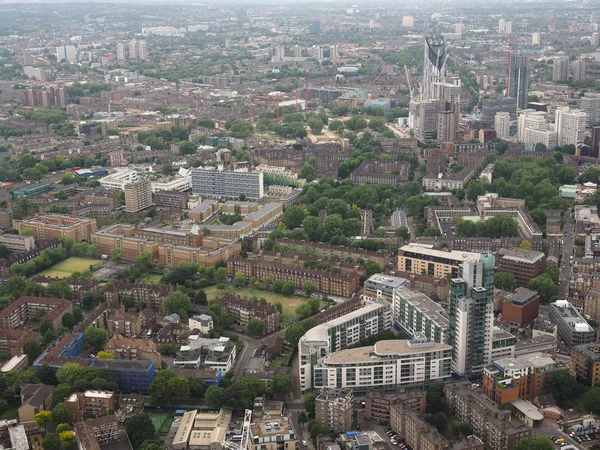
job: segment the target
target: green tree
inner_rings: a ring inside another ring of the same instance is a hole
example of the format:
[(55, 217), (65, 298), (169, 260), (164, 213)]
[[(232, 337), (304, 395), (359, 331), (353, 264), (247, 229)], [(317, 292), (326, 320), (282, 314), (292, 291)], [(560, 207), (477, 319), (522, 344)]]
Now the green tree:
[(38, 428), (42, 428), (45, 430), (48, 424), (52, 423), (52, 415), (51, 411), (43, 410), (35, 414), (35, 421)]
[(318, 436), (323, 435), (329, 434), (330, 430), (328, 426), (322, 423), (315, 420), (316, 421), (310, 421), (313, 423), (309, 423), (309, 427), (311, 438), (314, 439)]
[(526, 439), (528, 438), (518, 440), (514, 449), (517, 450), (555, 450), (555, 446), (551, 439), (547, 436), (542, 435), (538, 435), (535, 439)]
[(543, 274), (539, 276), (530, 280), (528, 284), (528, 288), (532, 290), (537, 291), (540, 296), (541, 301), (545, 303), (549, 302), (551, 299), (559, 294), (559, 286), (549, 277)]
[(44, 438), (42, 441), (41, 445), (44, 450), (59, 450), (61, 447), (61, 443), (59, 438), (53, 433), (48, 433)]
[(594, 387), (588, 391), (584, 396), (584, 405), (586, 412), (588, 411), (592, 414), (600, 414), (600, 387)]
[(245, 275), (242, 271), (237, 271), (234, 276), (233, 280), (236, 287), (241, 287), (245, 285), (247, 280)]
[(71, 431), (72, 429), (70, 425), (65, 423), (63, 424), (58, 424), (56, 428), (56, 432), (60, 435), (61, 432), (66, 431)]
[(323, 128), (323, 122), (317, 117), (311, 117), (307, 122), (308, 125), (315, 134), (320, 134)]
[(303, 225), (303, 220), (307, 217), (308, 213), (300, 206), (291, 206), (286, 209), (284, 216), (283, 221), (288, 229), (291, 230), (298, 228)]
[(555, 371), (546, 378), (546, 386), (548, 390), (552, 394), (558, 405), (562, 408), (571, 408), (574, 400), (586, 389), (578, 383), (571, 375), (568, 371)]
[(314, 293), (316, 289), (317, 286), (311, 281), (309, 280), (304, 283), (303, 288), (305, 292), (307, 297), (311, 297), (312, 293)]
[(211, 386), (206, 390), (205, 397), (205, 403), (208, 408), (213, 409), (219, 409), (223, 407), (225, 398), (224, 395), (224, 389), (216, 386)]
[(74, 431), (67, 430), (59, 433), (59, 437), (64, 449), (69, 450), (75, 448), (77, 444), (76, 443), (75, 436), (73, 432)]
[(188, 141), (184, 141), (186, 142), (181, 142), (179, 145), (179, 149), (180, 155), (183, 155), (194, 154), (197, 152), (198, 146), (192, 142)]
[(120, 262), (122, 259), (123, 258), (123, 254), (122, 249), (118, 248), (114, 248), (112, 251), (111, 256), (111, 260), (114, 262)]
[(72, 413), (63, 402), (56, 405), (52, 410), (52, 421), (56, 423), (67, 423), (71, 425), (73, 424), (73, 415)]
[(308, 421), (308, 416), (306, 412), (307, 411), (302, 410), (298, 415), (298, 422), (301, 424), (307, 423)]
[(156, 439), (156, 431), (149, 416), (143, 413), (133, 416), (125, 421), (125, 425), (126, 431), (132, 446), (135, 449), (139, 449), (142, 444), (146, 441)]
[(42, 350), (40, 346), (35, 339), (30, 339), (25, 342), (23, 349), (24, 353), (28, 355), (28, 360), (30, 365), (33, 365), (33, 362), (39, 357), (42, 352)]
[(315, 394), (311, 392), (308, 392), (304, 394), (304, 410), (312, 417), (316, 416), (315, 415), (316, 401), (316, 394)]
[(296, 347), (301, 337), (305, 334), (305, 330), (301, 325), (297, 324), (291, 324), (285, 331), (285, 339), (292, 347)]
[(405, 226), (399, 227), (401, 228), (396, 229), (396, 236), (403, 240), (404, 241), (409, 241), (411, 236), (409, 228)]
[(97, 351), (102, 349), (108, 340), (108, 333), (106, 329), (89, 326), (84, 332), (84, 342), (88, 345), (92, 347)]
[(71, 385), (65, 383), (61, 383), (56, 386), (52, 391), (51, 398), (52, 402), (52, 406), (56, 406), (65, 400), (73, 391)]
[(516, 287), (516, 280), (513, 274), (505, 272), (496, 272), (494, 275), (494, 285), (497, 289), (501, 289), (507, 291), (513, 291)]
[(283, 283), (281, 292), (283, 295), (290, 296), (294, 294), (296, 289), (296, 288), (295, 284), (291, 281), (287, 281)]
[(285, 398), (293, 392), (293, 382), (292, 377), (288, 375), (284, 375), (276, 374), (271, 379), (271, 388), (273, 393)]
[(248, 335), (254, 337), (259, 337), (263, 335), (265, 331), (266, 327), (266, 326), (265, 322), (259, 319), (253, 318), (248, 322), (247, 331)]
[(159, 406), (163, 407), (169, 404), (170, 398), (178, 398), (185, 399), (190, 397), (191, 393), (188, 379), (184, 377), (180, 376), (169, 370), (163, 370), (159, 371), (150, 385), (149, 392), (151, 399), (152, 406)]
[(203, 398), (207, 389), (206, 383), (203, 379), (194, 377), (188, 377), (188, 380), (190, 388), (190, 397), (198, 399)]
[(163, 304), (163, 308), (167, 314), (177, 313), (181, 316), (183, 313), (182, 319), (186, 319), (190, 310), (192, 306), (191, 302), (188, 295), (181, 291), (171, 291), (167, 296)]

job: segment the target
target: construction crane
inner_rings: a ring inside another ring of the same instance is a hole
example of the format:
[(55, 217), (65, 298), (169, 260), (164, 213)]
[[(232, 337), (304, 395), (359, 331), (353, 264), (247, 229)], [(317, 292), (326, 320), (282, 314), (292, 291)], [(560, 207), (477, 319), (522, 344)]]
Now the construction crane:
[(413, 94), (410, 76), (409, 73), (407, 66), (408, 65), (404, 65), (406, 76), (408, 86), (409, 90), (409, 97), (412, 102), (413, 99)]
[(280, 123), (280, 105), (279, 107), (280, 101), (280, 96), (279, 92), (276, 96), (276, 105), (277, 119), (277, 123)]
[(239, 443), (224, 440), (220, 443), (223, 449), (234, 450), (248, 450), (252, 412), (252, 410), (246, 409), (245, 411), (243, 425), (241, 433), (242, 439)]
[(249, 103), (250, 121), (252, 123), (254, 123), (253, 105), (253, 104), (251, 96), (249, 99), (250, 100)]

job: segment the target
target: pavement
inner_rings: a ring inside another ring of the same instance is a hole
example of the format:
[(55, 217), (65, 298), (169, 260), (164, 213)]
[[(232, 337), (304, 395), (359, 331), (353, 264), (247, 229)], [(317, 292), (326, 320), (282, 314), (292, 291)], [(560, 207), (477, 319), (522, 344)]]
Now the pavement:
[(254, 355), (256, 350), (262, 345), (261, 341), (253, 339), (247, 336), (240, 334), (235, 333), (239, 336), (239, 340), (245, 344), (243, 349), (242, 354), (237, 360), (236, 364), (234, 367), (234, 371), (233, 384), (239, 381), (243, 375), (250, 358)]
[(570, 215), (572, 214), (569, 209), (566, 219), (563, 231), (567, 231), (563, 235), (563, 254), (561, 264), (562, 264), (561, 268), (559, 290), (559, 294), (561, 298), (566, 298), (568, 291), (569, 280), (572, 268), (572, 262), (570, 257), (573, 253), (575, 248), (573, 235), (574, 233), (574, 222)]

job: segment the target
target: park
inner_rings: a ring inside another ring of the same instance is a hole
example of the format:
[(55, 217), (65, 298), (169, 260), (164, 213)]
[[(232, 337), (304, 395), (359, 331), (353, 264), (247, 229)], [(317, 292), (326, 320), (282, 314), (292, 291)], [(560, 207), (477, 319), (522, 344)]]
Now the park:
[(82, 272), (89, 269), (91, 265), (96, 265), (102, 262), (102, 260), (96, 259), (90, 259), (78, 257), (70, 257), (65, 260), (39, 273), (38, 275), (55, 278), (66, 278), (75, 272)]

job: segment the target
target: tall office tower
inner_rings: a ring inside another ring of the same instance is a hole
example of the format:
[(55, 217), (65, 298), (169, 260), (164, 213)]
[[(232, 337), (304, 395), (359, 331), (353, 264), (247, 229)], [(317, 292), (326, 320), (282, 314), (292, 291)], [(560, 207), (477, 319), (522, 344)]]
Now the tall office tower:
[(564, 81), (568, 80), (569, 70), (569, 58), (564, 56), (562, 57), (558, 57), (554, 59), (552, 77), (552, 81)]
[(593, 126), (592, 129), (590, 156), (595, 158), (599, 158), (600, 156), (600, 126)]
[(587, 119), (586, 113), (580, 110), (572, 110), (567, 107), (562, 107), (556, 109), (556, 120), (557, 142), (558, 146), (572, 145), (577, 146), (577, 144), (584, 142), (584, 135)]
[(369, 28), (371, 29), (375, 28), (375, 21), (371, 19), (369, 22)]
[(532, 45), (540, 45), (541, 43), (541, 34), (538, 32), (532, 34)]
[(148, 58), (148, 51), (147, 42), (143, 40), (138, 42), (138, 56), (140, 60), (147, 60)]
[(506, 28), (506, 23), (505, 19), (501, 18), (498, 23), (498, 31), (500, 32), (504, 32)]
[(450, 281), (450, 320), (449, 343), (453, 348), (452, 370), (456, 373), (463, 376), (475, 376), (483, 372), (483, 367), (491, 361), (494, 315), (494, 256), (489, 254), (481, 254), (479, 260), (467, 259), (459, 268), (459, 278), (455, 278)]
[(510, 137), (510, 113), (506, 112), (499, 112), (495, 114), (494, 127), (497, 137), (505, 140)]
[(129, 58), (132, 59), (138, 59), (138, 48), (137, 41), (135, 40), (133, 40), (129, 42)]
[(600, 47), (600, 35), (598, 32), (594, 32), (591, 36), (591, 45), (593, 49)]
[(402, 21), (402, 26), (406, 28), (412, 28), (414, 25), (414, 20), (412, 16), (403, 16)]
[(505, 28), (504, 33), (507, 34), (512, 34), (512, 25), (513, 25), (512, 21), (509, 21), (505, 23)]
[(151, 182), (148, 180), (140, 180), (124, 186), (125, 200), (125, 211), (131, 213), (135, 213), (150, 207), (152, 204), (152, 195)]
[(580, 81), (586, 79), (586, 71), (587, 67), (585, 58), (580, 57), (571, 63), (573, 81)]
[(528, 56), (517, 53), (510, 54), (508, 77), (508, 96), (513, 97), (517, 99), (517, 109), (526, 109), (527, 105), (529, 81), (528, 66)]
[(454, 142), (456, 135), (456, 113), (452, 111), (444, 111), (439, 113), (437, 123), (437, 141), (441, 143), (450, 143)]
[(117, 46), (117, 59), (120, 61), (124, 61), (126, 60), (125, 47), (123, 43), (118, 43)]
[(337, 45), (334, 45), (330, 46), (330, 58), (339, 58), (339, 46)]
[(434, 84), (444, 82), (445, 74), (445, 69), (447, 58), (446, 43), (443, 37), (438, 38), (431, 36), (425, 37), (424, 54), (423, 79), (423, 85), (422, 100), (426, 101), (431, 100), (436, 98), (434, 92)]
[(587, 94), (581, 98), (581, 110), (585, 112), (587, 116), (586, 126), (589, 127), (600, 124), (600, 94)]

